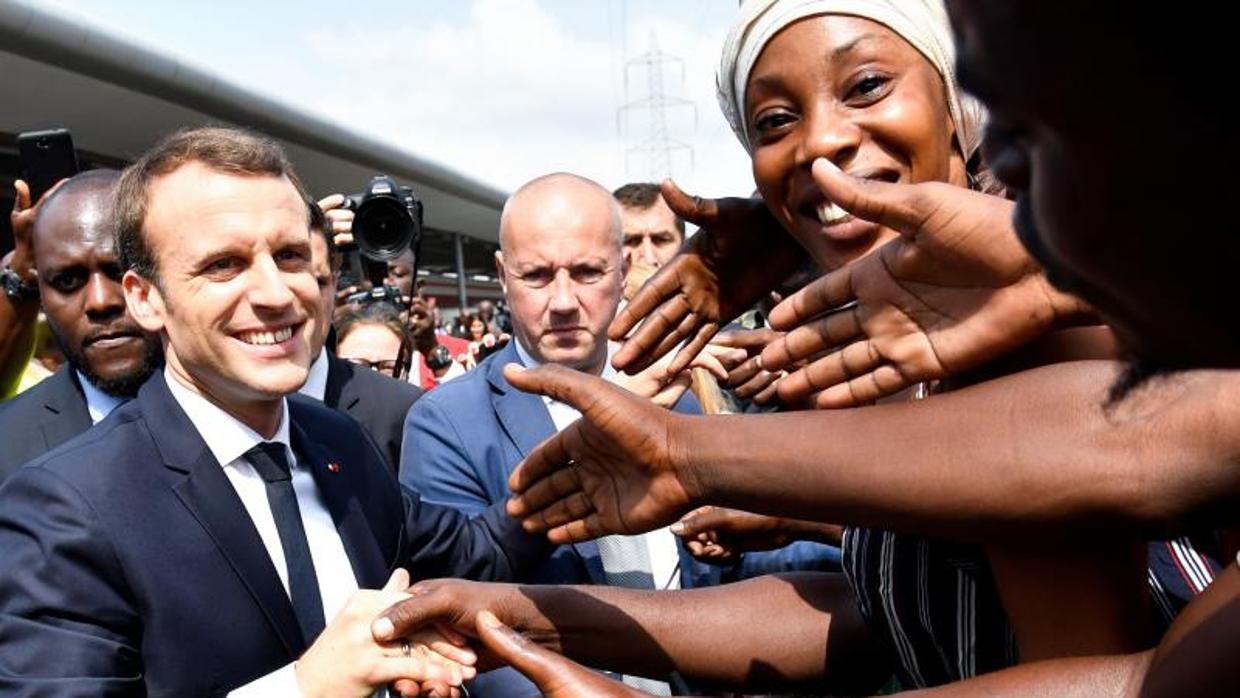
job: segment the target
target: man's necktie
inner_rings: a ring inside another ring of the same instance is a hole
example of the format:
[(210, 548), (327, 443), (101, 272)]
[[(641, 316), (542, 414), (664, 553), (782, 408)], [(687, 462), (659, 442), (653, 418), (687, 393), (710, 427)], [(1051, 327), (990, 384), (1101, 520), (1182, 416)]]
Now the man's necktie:
[[(639, 589), (654, 589), (653, 573), (645, 537), (613, 535), (599, 538), (596, 542), (598, 546), (607, 584), (611, 586)], [(624, 675), (620, 678), (625, 684), (652, 694), (666, 696), (671, 695), (669, 683), (636, 676)]]
[(284, 445), (272, 442), (262, 442), (246, 452), (245, 457), (253, 466), (265, 483), (266, 495), (272, 511), (286, 562), (290, 595), (294, 611), (307, 646), (311, 645), (325, 626), (324, 612), (316, 574), (294, 489), (292, 485), (290, 469)]

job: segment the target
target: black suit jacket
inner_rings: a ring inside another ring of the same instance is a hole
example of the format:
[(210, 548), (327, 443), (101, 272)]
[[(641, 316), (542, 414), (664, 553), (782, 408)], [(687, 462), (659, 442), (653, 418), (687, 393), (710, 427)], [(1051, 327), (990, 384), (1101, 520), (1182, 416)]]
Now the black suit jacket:
[[(288, 596), (254, 526), (225, 473), (169, 391), (161, 371), (144, 386), (136, 399), (118, 408), (101, 424), (15, 472), (0, 490), (0, 696), (221, 695), (293, 661), (305, 649)], [(339, 532), (360, 587), (380, 587), (392, 567), (406, 565), (416, 578), (455, 576), (495, 580), (519, 579), (544, 561), (549, 546), (542, 540), (527, 535), (497, 507), (471, 519), (449, 509), (421, 502), (417, 493), (399, 488), (372, 441), (351, 417), (295, 395), (289, 398), (292, 446), (313, 477)]]
[(411, 406), (423, 394), (420, 388), (369, 369), (355, 366), (339, 358), (330, 349), (324, 349), (328, 354), (328, 372), (324, 401), (327, 406), (347, 412), (367, 430), (381, 448), (394, 474), (400, 462), (404, 420)]
[(0, 433), (3, 437), (0, 447), (0, 483), (21, 465), (38, 457), (90, 428), (92, 423), (83, 393), (72, 368), (66, 363), (55, 373), (28, 390), (0, 404)]

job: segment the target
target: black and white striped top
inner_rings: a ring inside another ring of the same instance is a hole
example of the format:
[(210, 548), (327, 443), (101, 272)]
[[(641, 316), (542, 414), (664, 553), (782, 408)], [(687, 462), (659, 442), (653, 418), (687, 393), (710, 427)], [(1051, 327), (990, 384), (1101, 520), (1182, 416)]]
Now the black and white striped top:
[[(935, 686), (1012, 666), (1017, 662), (1016, 644), (983, 548), (979, 545), (939, 541), (872, 529), (847, 528), (842, 539), (843, 567), (862, 613), (873, 631), (890, 649), (900, 681), (906, 688)], [(1214, 539), (1209, 536), (1151, 543), (1149, 577), (1151, 592), (1167, 623), (1197, 594), (1201, 593), (1220, 570)]]

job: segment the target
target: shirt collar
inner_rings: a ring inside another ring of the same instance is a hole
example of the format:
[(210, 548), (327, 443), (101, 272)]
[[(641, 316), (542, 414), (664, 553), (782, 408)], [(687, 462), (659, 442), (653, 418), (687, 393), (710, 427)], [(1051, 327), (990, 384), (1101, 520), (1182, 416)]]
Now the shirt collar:
[(318, 357), (311, 365), (307, 379), (298, 392), (320, 401), (324, 401), (327, 384), (329, 369), (327, 354), (328, 350), (324, 347), (320, 352)]
[[(249, 449), (264, 441), (278, 442), (284, 445), (288, 455), (292, 454), (289, 432), (289, 412), (286, 398), (281, 400), (281, 419), (275, 435), (270, 439), (265, 439), (255, 431), (201, 395), (185, 386), (165, 366), (165, 380), (174, 398), (186, 414), (219, 464), (225, 466), (242, 457)], [(294, 459), (290, 458), (290, 463), (295, 463)]]
[(76, 376), (86, 402), (88, 412), (93, 424), (100, 422), (115, 408), (126, 401), (126, 399), (107, 394), (92, 384), (83, 373), (75, 370)]

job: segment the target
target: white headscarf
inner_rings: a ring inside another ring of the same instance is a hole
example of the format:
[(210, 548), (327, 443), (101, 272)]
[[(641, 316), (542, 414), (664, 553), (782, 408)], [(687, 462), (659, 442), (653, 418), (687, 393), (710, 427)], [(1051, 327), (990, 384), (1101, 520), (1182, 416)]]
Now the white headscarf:
[(725, 41), (717, 77), (718, 98), (725, 116), (746, 150), (750, 150), (745, 117), (745, 98), (748, 79), (760, 53), (776, 33), (796, 21), (815, 15), (832, 14), (855, 16), (883, 24), (919, 51), (938, 71), (945, 85), (949, 109), (965, 159), (970, 159), (980, 144), (985, 111), (977, 100), (963, 93), (956, 82), (954, 70), (955, 49), (943, 0), (745, 0)]

